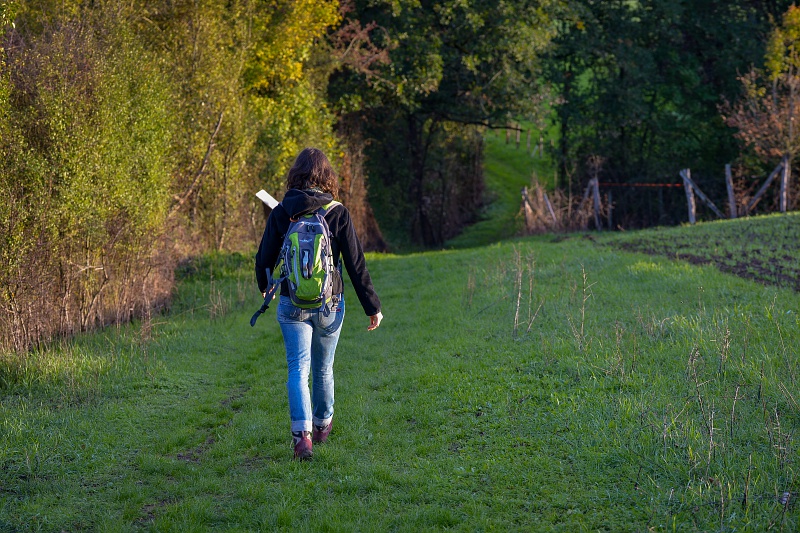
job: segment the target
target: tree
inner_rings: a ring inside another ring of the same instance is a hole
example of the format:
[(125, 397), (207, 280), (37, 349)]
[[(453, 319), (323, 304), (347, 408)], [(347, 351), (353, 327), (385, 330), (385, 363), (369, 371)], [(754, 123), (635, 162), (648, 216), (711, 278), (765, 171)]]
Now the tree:
[(768, 42), (764, 70), (751, 69), (749, 73), (741, 77), (742, 95), (734, 104), (721, 106), (728, 125), (737, 129), (736, 137), (747, 147), (752, 148), (758, 157), (765, 162), (782, 161), (783, 169), (779, 199), (780, 210), (785, 212), (788, 206), (790, 185), (791, 165), (800, 150), (800, 129), (795, 124), (800, 114), (800, 9), (792, 4), (783, 16), (782, 23), (771, 32)]
[[(604, 181), (620, 182), (643, 181), (658, 182), (673, 181), (681, 167), (691, 166), (703, 189), (713, 195), (725, 191), (719, 176), (724, 163), (732, 160), (739, 152), (731, 131), (719, 116), (718, 104), (738, 94), (737, 76), (763, 57), (764, 37), (770, 26), (770, 18), (780, 15), (790, 1), (737, 0), (730, 2), (707, 2), (699, 0), (613, 0), (601, 2), (574, 0), (560, 17), (559, 33), (545, 62), (548, 80), (557, 88), (560, 96), (556, 109), (560, 129), (559, 152), (562, 175), (576, 168), (583, 183), (589, 178), (583, 164), (592, 153), (605, 157)], [(683, 217), (681, 198), (665, 195), (663, 209), (651, 209), (650, 198), (640, 191), (626, 194), (622, 189), (616, 199), (615, 218), (629, 224), (666, 223)]]
[(142, 1), (137, 8), (140, 32), (146, 44), (170, 65), (170, 76), (175, 92), (174, 102), (181, 123), (175, 142), (175, 170), (172, 187), (173, 212), (200, 241), (203, 249), (234, 248), (259, 237), (262, 221), (251, 192), (265, 187), (277, 195), (282, 185), (282, 177), (301, 147), (313, 144), (334, 153), (333, 119), (324, 104), (324, 76), (314, 75), (314, 54), (327, 28), (339, 22), (338, 5), (336, 1), (244, 0), (179, 0), (175, 1)]
[(168, 158), (173, 122), (167, 105), (169, 88), (152, 57), (140, 45), (126, 19), (111, 11), (103, 10), (45, 23), (37, 33), (24, 17), (32, 11), (23, 10), (16, 28), (7, 32), (6, 59), (0, 66), (0, 195), (4, 200), (0, 215), (0, 237), (3, 259), (0, 263), (0, 348), (26, 349), (60, 334), (86, 330), (104, 324), (122, 321), (149, 308), (152, 302), (168, 297), (171, 268), (158, 260), (158, 244), (166, 211), (170, 173)]
[[(480, 136), (475, 134), (475, 127), (504, 127), (512, 115), (529, 111), (533, 105), (532, 95), (537, 92), (537, 58), (552, 34), (548, 11), (551, 1), (530, 2), (526, 1), (498, 2), (476, 0), (439, 2), (356, 2), (358, 18), (385, 30), (373, 35), (380, 46), (388, 49), (391, 62), (373, 79), (345, 72), (334, 78), (332, 98), (344, 107), (358, 94), (359, 110), (366, 119), (367, 137), (377, 139), (368, 148), (371, 173), (380, 179), (371, 183), (381, 214), (391, 216), (395, 225), (403, 225), (417, 243), (439, 245), (465, 222), (473, 217), (480, 202), (480, 167), (466, 161), (480, 161)], [(443, 221), (458, 220), (454, 227), (440, 231)], [(466, 158), (451, 158), (454, 149)]]

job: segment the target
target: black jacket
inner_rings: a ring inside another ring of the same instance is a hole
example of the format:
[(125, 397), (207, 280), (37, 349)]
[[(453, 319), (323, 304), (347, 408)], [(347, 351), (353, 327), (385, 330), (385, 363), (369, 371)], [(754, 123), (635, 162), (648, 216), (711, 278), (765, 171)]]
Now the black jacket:
[[(374, 289), (366, 264), (362, 247), (355, 232), (349, 212), (343, 205), (336, 205), (324, 215), (332, 236), (332, 248), (334, 264), (338, 265), (341, 257), (359, 300), (367, 316), (377, 315), (381, 308), (380, 301)], [(277, 262), (284, 237), (290, 225), (290, 217), (294, 218), (315, 211), (331, 202), (333, 197), (327, 193), (290, 189), (280, 204), (273, 209), (267, 221), (265, 230), (255, 260), (256, 277), (261, 293), (266, 290), (268, 283), (266, 269), (272, 270)], [(334, 293), (342, 292), (342, 279), (337, 275), (334, 280)], [(285, 280), (281, 288), (281, 295), (289, 295)]]

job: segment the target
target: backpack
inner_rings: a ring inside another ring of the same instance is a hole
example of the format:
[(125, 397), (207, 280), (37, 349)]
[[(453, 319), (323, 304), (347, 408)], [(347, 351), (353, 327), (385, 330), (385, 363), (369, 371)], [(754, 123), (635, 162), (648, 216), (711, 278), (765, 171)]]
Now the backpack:
[(313, 212), (291, 220), (283, 241), (276, 265), (272, 272), (276, 274), (277, 279), (267, 272), (270, 286), (262, 306), (250, 320), (253, 327), (258, 316), (266, 310), (276, 291), (283, 281), (287, 281), (291, 301), (295, 306), (305, 309), (323, 308), (324, 316), (330, 315), (330, 304), (333, 297), (334, 272), (336, 268), (333, 262), (332, 241), (329, 227), (324, 217), (328, 211), (341, 203), (334, 201)]

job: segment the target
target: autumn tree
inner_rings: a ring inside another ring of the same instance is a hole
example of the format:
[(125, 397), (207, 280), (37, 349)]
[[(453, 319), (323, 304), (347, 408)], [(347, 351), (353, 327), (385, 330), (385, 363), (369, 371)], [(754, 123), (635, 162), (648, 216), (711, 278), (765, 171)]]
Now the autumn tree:
[(790, 197), (791, 166), (800, 150), (800, 128), (796, 123), (800, 114), (800, 9), (792, 4), (783, 16), (781, 24), (772, 31), (769, 37), (764, 70), (753, 69), (741, 78), (742, 96), (732, 105), (724, 105), (722, 109), (728, 125), (737, 129), (736, 137), (747, 147), (751, 148), (763, 162), (781, 161), (783, 168), (779, 198), (779, 208), (783, 213), (787, 210)]

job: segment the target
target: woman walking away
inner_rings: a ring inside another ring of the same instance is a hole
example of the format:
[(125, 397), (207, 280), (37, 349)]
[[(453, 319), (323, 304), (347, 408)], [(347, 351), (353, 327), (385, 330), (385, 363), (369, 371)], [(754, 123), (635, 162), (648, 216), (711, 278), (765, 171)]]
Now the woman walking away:
[[(367, 269), (362, 247), (356, 235), (348, 210), (334, 199), (338, 192), (338, 179), (324, 153), (314, 148), (306, 148), (297, 157), (287, 176), (286, 193), (281, 203), (273, 209), (268, 219), (255, 262), (258, 286), (264, 296), (272, 280), (287, 276), (281, 283), (277, 317), (284, 339), (288, 369), (287, 388), (295, 459), (312, 459), (312, 443), (325, 443), (332, 428), (334, 399), (333, 362), (345, 312), (341, 266), (343, 261), (360, 303), (369, 319), (368, 331), (378, 328), (382, 319), (379, 300)], [(299, 285), (318, 278), (318, 287), (323, 285), (323, 293), (307, 305)], [(315, 239), (289, 238), (301, 234), (297, 224), (309, 224), (322, 236)], [(325, 263), (326, 257), (332, 257), (330, 272), (317, 274), (318, 265)], [(310, 242), (321, 243), (317, 252), (304, 248)], [(284, 240), (295, 242), (295, 247), (284, 246)], [(312, 390), (309, 394), (309, 371), (312, 375)], [(290, 272), (291, 268), (299, 269), (300, 274)], [(328, 296), (324, 295), (324, 286), (328, 286)], [(315, 262), (315, 252), (321, 260)], [(331, 244), (326, 246), (328, 236)]]

